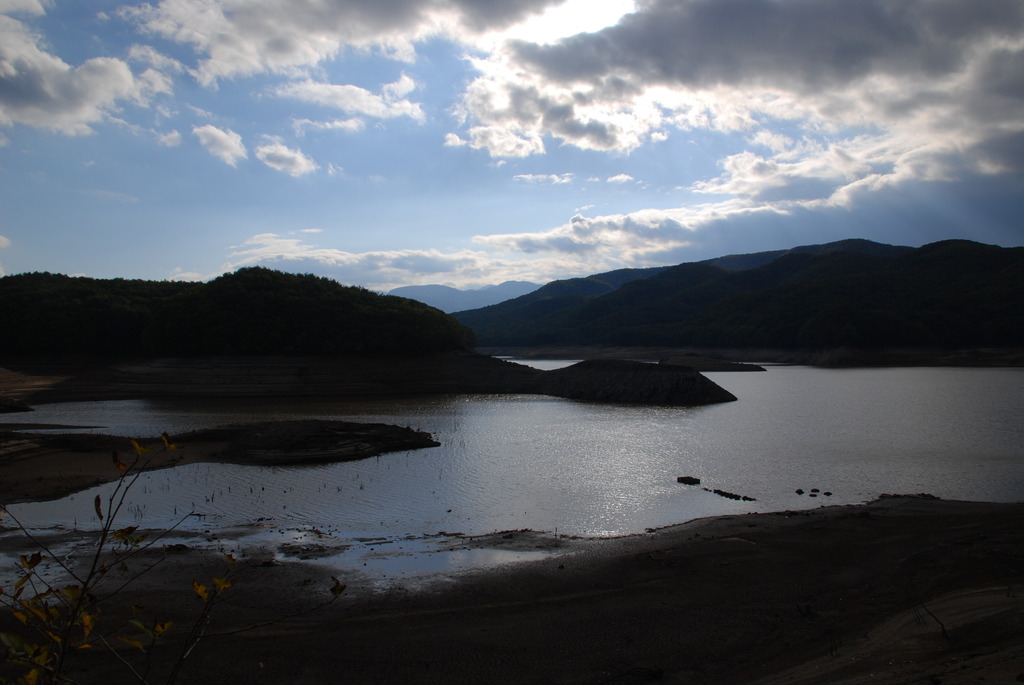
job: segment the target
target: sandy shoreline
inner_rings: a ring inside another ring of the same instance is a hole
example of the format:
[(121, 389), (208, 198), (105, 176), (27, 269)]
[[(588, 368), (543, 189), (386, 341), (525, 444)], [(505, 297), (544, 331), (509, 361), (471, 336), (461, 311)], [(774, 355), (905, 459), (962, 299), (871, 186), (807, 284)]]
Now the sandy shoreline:
[[(682, 683), (934, 683), (1013, 682), (1024, 670), (1024, 504), (972, 503), (909, 497), (886, 497), (866, 505), (712, 518), (618, 539), (566, 539), (529, 531), (450, 541), (452, 545), (528, 550), (546, 547), (545, 559), (455, 576), (425, 588), (396, 586), (383, 593), (356, 586), (327, 607), (265, 625), (267, 621), (309, 609), (329, 599), (332, 574), (349, 583), (358, 576), (312, 562), (282, 561), (266, 548), (235, 552), (237, 584), (215, 612), (210, 632), (187, 661), (182, 682), (533, 683), (677, 682)], [(112, 624), (132, 606), (143, 606), (145, 615), (186, 625), (198, 609), (189, 583), (224, 573), (224, 561), (197, 537), (176, 544), (155, 568), (109, 602), (103, 618)], [(80, 655), (80, 682), (134, 682), (121, 664), (99, 653)], [(154, 651), (155, 675), (168, 672), (171, 646)], [(0, 554), (9, 559), (28, 550), (8, 537)], [(0, 630), (12, 628), (10, 616), (0, 615)]]

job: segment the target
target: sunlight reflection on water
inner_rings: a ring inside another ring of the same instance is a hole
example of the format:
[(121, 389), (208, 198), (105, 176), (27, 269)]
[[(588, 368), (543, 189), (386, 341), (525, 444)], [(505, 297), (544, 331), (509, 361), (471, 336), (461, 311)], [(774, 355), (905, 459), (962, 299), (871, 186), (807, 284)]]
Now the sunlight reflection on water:
[[(182, 525), (192, 531), (247, 526), (296, 530), (315, 527), (339, 539), (381, 536), (393, 541), (455, 531), (469, 535), (527, 528), (583, 537), (629, 534), (705, 516), (865, 502), (887, 492), (928, 492), (944, 498), (1007, 501), (1024, 500), (1024, 374), (1016, 369), (892, 369), (832, 370), (772, 366), (767, 372), (706, 374), (740, 398), (737, 402), (696, 408), (650, 407), (592, 404), (531, 395), (419, 397), (370, 402), (272, 401), (217, 402), (125, 401), (40, 406), (32, 421), (97, 426), (96, 432), (141, 436), (270, 419), (321, 418), (391, 423), (429, 431), (441, 447), (385, 455), (357, 462), (286, 468), (199, 463), (142, 475), (126, 501), (125, 519), (151, 526), (168, 526), (191, 511), (201, 514)], [(92, 499), (112, 491), (108, 484), (54, 502), (17, 504), (10, 510), (31, 527), (83, 528), (93, 525)], [(751, 496), (756, 502), (733, 501), (675, 481), (681, 475), (698, 476), (703, 486)], [(835, 493), (815, 500), (793, 492), (814, 487)], [(434, 563), (401, 550), (412, 566)], [(485, 551), (463, 553), (462, 558), (483, 558)]]

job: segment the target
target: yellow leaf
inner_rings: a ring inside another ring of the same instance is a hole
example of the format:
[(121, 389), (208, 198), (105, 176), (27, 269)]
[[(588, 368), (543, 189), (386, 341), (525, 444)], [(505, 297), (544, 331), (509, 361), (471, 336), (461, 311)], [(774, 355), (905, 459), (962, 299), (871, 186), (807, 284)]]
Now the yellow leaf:
[(112, 460), (114, 465), (119, 471), (123, 473), (127, 470), (128, 466), (120, 460), (117, 452), (113, 450), (112, 455)]
[(101, 522), (103, 518), (100, 495), (96, 495), (94, 502), (94, 506), (97, 516)]
[(154, 625), (153, 632), (156, 637), (158, 637), (169, 630), (173, 625), (173, 621), (167, 621), (163, 623), (157, 623)]
[(193, 580), (192, 585), (194, 591), (201, 599), (206, 600), (208, 599), (208, 594), (206, 586), (202, 584), (197, 581)]
[(347, 586), (341, 582), (337, 577), (331, 576), (334, 583), (331, 589), (332, 595), (336, 597), (341, 595), (345, 590)]
[(87, 639), (93, 630), (94, 626), (94, 618), (91, 614), (83, 613), (81, 617), (83, 629), (83, 637)]
[(222, 578), (214, 577), (214, 582), (217, 592), (220, 592), (229, 588), (233, 586), (233, 581), (227, 578)]
[(127, 644), (137, 648), (143, 652), (147, 651), (144, 645), (141, 641), (135, 639), (119, 636), (118, 639)]
[(135, 532), (139, 526), (130, 526), (125, 528), (118, 530), (113, 533), (113, 537), (116, 539), (121, 540)]
[(150, 449), (142, 446), (134, 439), (130, 439), (130, 443), (131, 443), (137, 455), (140, 456), (150, 451)]
[(20, 562), (23, 567), (30, 570), (34, 568), (42, 561), (42, 553), (36, 552), (31, 557), (27, 557), (24, 555), (20, 555)]
[(35, 606), (30, 601), (20, 600), (20, 605), (32, 615), (40, 620), (45, 622), (47, 617), (43, 610)]
[(176, 450), (180, 448), (175, 444), (170, 442), (169, 435), (165, 432), (161, 435), (165, 448), (171, 450)]

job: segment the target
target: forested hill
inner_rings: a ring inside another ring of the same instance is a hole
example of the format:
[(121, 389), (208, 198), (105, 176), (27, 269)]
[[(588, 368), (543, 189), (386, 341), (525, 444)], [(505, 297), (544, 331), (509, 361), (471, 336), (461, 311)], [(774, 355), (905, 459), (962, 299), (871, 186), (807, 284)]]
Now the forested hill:
[(312, 275), (295, 275), (252, 266), (205, 283), (85, 278), (39, 273), (0, 277), (0, 355), (96, 354), (145, 356), (168, 355), (267, 355), (290, 354), (331, 355), (408, 355), (468, 348), (473, 334), (449, 315), (407, 298), (382, 295)]
[(866, 250), (807, 253), (796, 251), (776, 256), (756, 268), (726, 269), (709, 262), (677, 265), (602, 295), (565, 300), (523, 302), (523, 298), (484, 309), (454, 315), (475, 330), (480, 346), (582, 345), (817, 348), (843, 347), (1024, 347), (1024, 248), (1002, 248), (956, 239), (914, 249)]
[[(556, 321), (565, 313), (571, 312), (590, 300), (610, 293), (628, 283), (653, 277), (672, 267), (659, 267), (623, 269), (583, 277), (552, 281), (531, 293), (488, 307), (456, 313), (456, 317), (475, 330), (483, 345), (521, 345), (544, 344), (527, 342), (538, 332), (538, 321)], [(714, 266), (731, 271), (753, 269), (790, 254), (829, 254), (837, 252), (861, 252), (869, 254), (897, 254), (912, 248), (877, 243), (861, 239), (850, 239), (826, 244), (807, 245), (781, 250), (729, 255), (695, 263)], [(517, 342), (498, 342), (498, 340), (514, 340)], [(539, 328), (547, 328), (543, 322)]]

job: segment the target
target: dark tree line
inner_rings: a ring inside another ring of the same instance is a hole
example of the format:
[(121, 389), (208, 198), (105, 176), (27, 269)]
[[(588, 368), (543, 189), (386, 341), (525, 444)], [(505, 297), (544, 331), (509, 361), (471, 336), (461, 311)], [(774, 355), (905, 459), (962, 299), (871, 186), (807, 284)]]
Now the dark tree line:
[(527, 297), (455, 315), (476, 332), (480, 345), (588, 344), (595, 345), (818, 348), (849, 346), (872, 348), (895, 347), (1024, 347), (1024, 248), (1003, 248), (959, 240), (941, 242), (892, 254), (841, 251), (824, 254), (786, 254), (754, 268), (734, 270), (707, 263), (681, 264), (647, 278), (632, 281), (609, 293), (593, 296)]
[(424, 304), (404, 298), (382, 295), (317, 276), (290, 274), (253, 266), (205, 283), (78, 278), (46, 273), (23, 274), (0, 278), (0, 354), (17, 355), (93, 354), (110, 355), (266, 355), (289, 354), (338, 355), (348, 354), (371, 355), (415, 354), (468, 348), (472, 343), (472, 333), (451, 317)]

